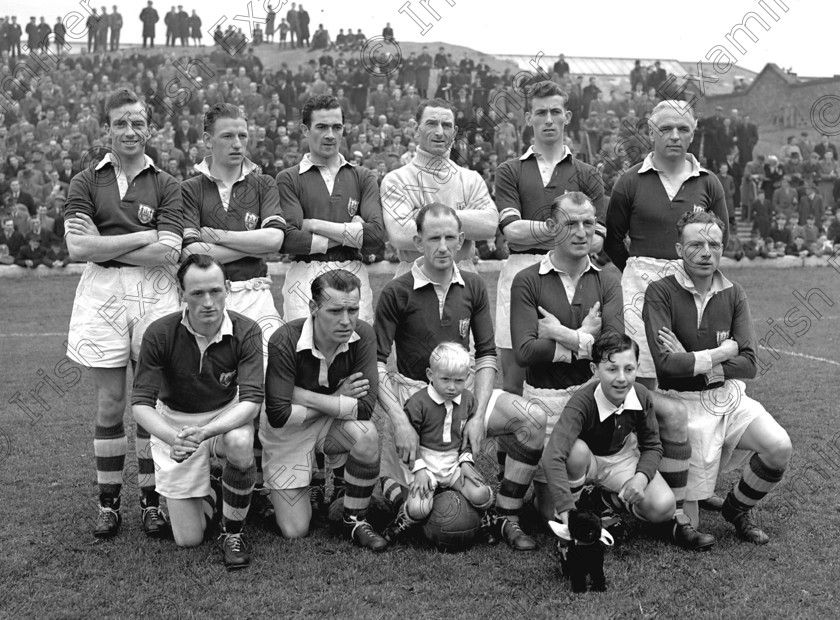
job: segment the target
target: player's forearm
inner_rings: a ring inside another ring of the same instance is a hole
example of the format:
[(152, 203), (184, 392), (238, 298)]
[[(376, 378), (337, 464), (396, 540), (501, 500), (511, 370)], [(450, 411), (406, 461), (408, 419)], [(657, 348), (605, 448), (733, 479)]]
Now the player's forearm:
[(224, 264), (236, 261), (242, 258), (253, 256), (253, 254), (242, 252), (220, 245), (209, 243), (199, 242), (195, 242), (183, 248), (182, 253), (182, 259), (185, 259), (192, 254), (206, 254), (215, 258)]
[(265, 228), (260, 230), (244, 231), (232, 231), (214, 230), (219, 239), (211, 239), (212, 243), (226, 247), (243, 253), (247, 256), (251, 256), (279, 252), (285, 237), (284, 231), (273, 228)]
[(314, 233), (330, 239), (340, 245), (356, 248), (361, 248), (363, 241), (363, 224), (360, 222), (353, 222), (345, 224), (320, 220), (309, 220), (310, 224), (309, 230)]
[(417, 233), (415, 222), (410, 217), (400, 218), (392, 217), (383, 210), (383, 217), (389, 242), (397, 250), (416, 250), (414, 239)]
[(316, 410), (322, 414), (332, 417), (342, 419), (354, 419), (357, 408), (357, 399), (346, 396), (319, 393), (296, 386), (293, 391), (292, 398), (292, 404), (297, 405)]
[(410, 427), (410, 422), (404, 411), (396, 394), (398, 394), (398, 389), (393, 383), (388, 372), (379, 370), (379, 385), (377, 393), (377, 401), (384, 410), (395, 427), (405, 425)]
[(554, 235), (546, 223), (534, 220), (527, 220), (520, 219), (511, 222), (504, 227), (503, 232), (505, 238), (509, 246), (542, 247), (540, 246), (550, 247), (551, 242), (553, 241)]
[(81, 261), (104, 262), (158, 241), (157, 231), (151, 230), (109, 236), (67, 234), (65, 238), (71, 259)]
[(261, 403), (245, 401), (241, 401), (234, 406), (229, 410), (219, 416), (209, 423), (202, 427), (206, 435), (205, 440), (222, 434), (251, 422), (260, 411)]
[(159, 438), (169, 445), (173, 445), (177, 439), (177, 435), (180, 429), (173, 426), (160, 415), (153, 406), (146, 405), (133, 405), (132, 410), (136, 423), (144, 428), (152, 435)]
[(484, 413), (491, 397), (494, 386), (496, 372), (494, 368), (481, 368), (476, 371), (475, 376), (474, 394), (476, 398), (476, 412)]
[(127, 253), (114, 257), (119, 261), (127, 264), (139, 266), (155, 266), (169, 264), (173, 266), (177, 266), (177, 260), (181, 253), (181, 239), (177, 237), (177, 240), (167, 239), (150, 244)]
[(458, 216), (462, 224), (462, 229), (467, 240), (478, 241), (495, 238), (498, 226), (498, 211), (494, 208), (490, 209), (462, 210), (458, 210)]

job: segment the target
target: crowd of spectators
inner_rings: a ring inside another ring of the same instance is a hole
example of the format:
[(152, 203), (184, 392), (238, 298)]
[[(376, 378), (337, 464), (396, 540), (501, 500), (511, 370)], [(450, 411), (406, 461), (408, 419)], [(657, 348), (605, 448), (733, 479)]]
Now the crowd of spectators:
[[(22, 260), (24, 265), (62, 265), (63, 206), (69, 181), (81, 167), (94, 165), (106, 152), (103, 102), (114, 88), (126, 86), (145, 96), (151, 108), (153, 133), (146, 150), (155, 163), (181, 181), (196, 174), (194, 167), (207, 153), (202, 139), (204, 111), (221, 100), (242, 106), (250, 122), (248, 154), (269, 176), (297, 164), (308, 148), (300, 130), (300, 110), (307, 97), (324, 93), (337, 96), (346, 115), (342, 155), (373, 170), (380, 180), (390, 171), (409, 162), (415, 153), (413, 117), (421, 98), (442, 96), (455, 106), (458, 132), (451, 156), (455, 162), (480, 172), (492, 195), (496, 168), (503, 161), (522, 154), (532, 142), (532, 133), (525, 122), (523, 94), (528, 82), (554, 78), (567, 92), (572, 119), (567, 132), (572, 152), (601, 169), (608, 192), (620, 174), (643, 159), (650, 149), (646, 118), (659, 100), (666, 77), (659, 66), (636, 73), (632, 92), (601, 91), (596, 78), (571, 74), (563, 57), (547, 72), (496, 71), (481, 56), (456, 58), (443, 47), (404, 55), (398, 68), (387, 74), (365, 67), (357, 50), (363, 44), (361, 31), (356, 35), (340, 34), (302, 64), (291, 66), (281, 58), (278, 66), (266, 67), (252, 47), (238, 46), (232, 54), (230, 32), (217, 37), (215, 45), (189, 57), (176, 51), (79, 53), (48, 62), (24, 59), (35, 78), (21, 79), (2, 101), (0, 129), (0, 222), (4, 231), (0, 246), (0, 262), (8, 264)], [(819, 254), (840, 240), (840, 227), (832, 215), (839, 194), (836, 148), (825, 136), (813, 147), (806, 136), (789, 140), (778, 157), (752, 156), (759, 132), (748, 116), (719, 111), (700, 120), (691, 152), (721, 177), (732, 212), (752, 221), (762, 240), (768, 239), (777, 214), (784, 214), (792, 237), (784, 240), (783, 253), (791, 254), (802, 231), (805, 251)], [(291, 45), (308, 45), (303, 6), (291, 4), (298, 17)], [(501, 238), (478, 245), (484, 258), (504, 256)], [(0, 79), (16, 66), (8, 51), (0, 52)], [(781, 248), (776, 241), (757, 250), (755, 255), (771, 256)], [(266, 24), (266, 32), (281, 32), (284, 19), (275, 29)], [(381, 35), (393, 38), (393, 29), (387, 24)], [(32, 235), (39, 237), (38, 249), (32, 247)]]

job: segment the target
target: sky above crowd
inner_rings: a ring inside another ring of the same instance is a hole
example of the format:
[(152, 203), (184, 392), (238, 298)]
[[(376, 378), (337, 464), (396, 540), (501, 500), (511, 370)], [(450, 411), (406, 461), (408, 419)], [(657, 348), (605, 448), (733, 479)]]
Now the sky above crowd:
[[(573, 2), (526, 0), (515, 2), (491, 2), (476, 0), (430, 0), (421, 5), (420, 0), (337, 0), (303, 2), (311, 20), (312, 32), (322, 22), (334, 38), (339, 28), (360, 28), (369, 37), (379, 35), (386, 22), (391, 22), (397, 40), (437, 42), (442, 41), (469, 47), (488, 53), (534, 55), (539, 53), (571, 56), (676, 59), (693, 65), (700, 60), (728, 61), (720, 54), (728, 53), (733, 63), (758, 72), (770, 61), (804, 76), (831, 76), (838, 72), (835, 26), (840, 18), (840, 5), (831, 2), (819, 3), (815, 0), (716, 0), (706, 3), (676, 2), (672, 0)], [(188, 1), (183, 5), (188, 14), (195, 8), (202, 19), (205, 45), (210, 43), (209, 29), (217, 22), (242, 28), (247, 37), (253, 24), (262, 20), (270, 7), (284, 16), (292, 4), (285, 0), (204, 0), (200, 3)], [(103, 6), (94, 0), (40, 0), (37, 5), (19, 0), (6, 0), (2, 13), (15, 14), (23, 25), (33, 16), (45, 16), (51, 25), (58, 16), (75, 23), (74, 11), (86, 16), (84, 5)], [(122, 34), (123, 43), (135, 43), (141, 40), (140, 12), (146, 0), (118, 1), (125, 24)], [(158, 44), (165, 40), (163, 18), (172, 3), (153, 3), (160, 16), (157, 35)], [(753, 35), (741, 32), (729, 40), (730, 33), (751, 13), (760, 18), (745, 21)], [(83, 23), (73, 30), (84, 38)], [(114, 0), (106, 2), (110, 13)]]

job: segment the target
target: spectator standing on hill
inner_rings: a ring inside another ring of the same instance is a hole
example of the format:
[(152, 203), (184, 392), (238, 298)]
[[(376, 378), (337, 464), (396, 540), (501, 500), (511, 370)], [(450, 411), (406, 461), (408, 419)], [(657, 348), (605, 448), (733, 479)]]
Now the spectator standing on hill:
[(177, 13), (174, 5), (172, 6), (170, 11), (166, 13), (164, 20), (166, 27), (166, 46), (174, 46), (177, 35)]
[(290, 40), (291, 48), (294, 49), (301, 45), (299, 18), (299, 12), (296, 8), (297, 4), (293, 1), (291, 7), (287, 13), (286, 18), (289, 28)]
[(308, 47), (310, 44), (310, 31), (309, 27), (310, 21), (310, 16), (301, 3), (298, 12), (298, 17), (299, 37), (302, 47)]
[(269, 7), (267, 11), (265, 25), (265, 35), (267, 43), (274, 43), (274, 34), (276, 29), (275, 22), (277, 13), (273, 9)]
[(121, 30), (123, 26), (123, 18), (117, 9), (117, 5), (113, 5), (112, 12), (109, 17), (110, 37), (110, 51), (119, 51), (120, 38)]
[(143, 24), (142, 36), (143, 38), (143, 48), (147, 48), (147, 40), (150, 44), (150, 48), (154, 48), (154, 44), (156, 24), (159, 20), (159, 16), (157, 12), (153, 7), (153, 3), (151, 0), (147, 2), (147, 6), (141, 12), (140, 19)]
[(195, 9), (193, 9), (191, 15), (188, 20), (188, 28), (194, 45), (197, 46), (201, 45), (202, 33), (201, 28), (202, 22)]

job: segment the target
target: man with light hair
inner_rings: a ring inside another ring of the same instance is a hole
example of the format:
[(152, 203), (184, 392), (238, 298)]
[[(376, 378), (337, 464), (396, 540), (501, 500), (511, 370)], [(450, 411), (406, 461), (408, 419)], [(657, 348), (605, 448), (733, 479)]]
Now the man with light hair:
[[(728, 215), (723, 188), (717, 177), (702, 166), (687, 150), (692, 141), (697, 123), (693, 110), (685, 101), (665, 100), (656, 105), (649, 120), (649, 135), (653, 151), (641, 163), (634, 166), (619, 178), (613, 189), (607, 212), (605, 250), (617, 267), (622, 270), (623, 308), (626, 333), (640, 345), (640, 356), (636, 381), (653, 391), (656, 384), (656, 372), (645, 335), (642, 313), (647, 286), (672, 272), (678, 258), (676, 224), (685, 212), (712, 211), (723, 223), (723, 245), (728, 241)], [(715, 541), (710, 535), (684, 530), (691, 527), (683, 512), (687, 474), (691, 452), (684, 420), (685, 413), (678, 403), (661, 398), (655, 400), (664, 453), (659, 469), (677, 499), (677, 520), (683, 530), (679, 538), (685, 546), (698, 549), (710, 547)], [(629, 248), (625, 244), (625, 236), (630, 238)]]

